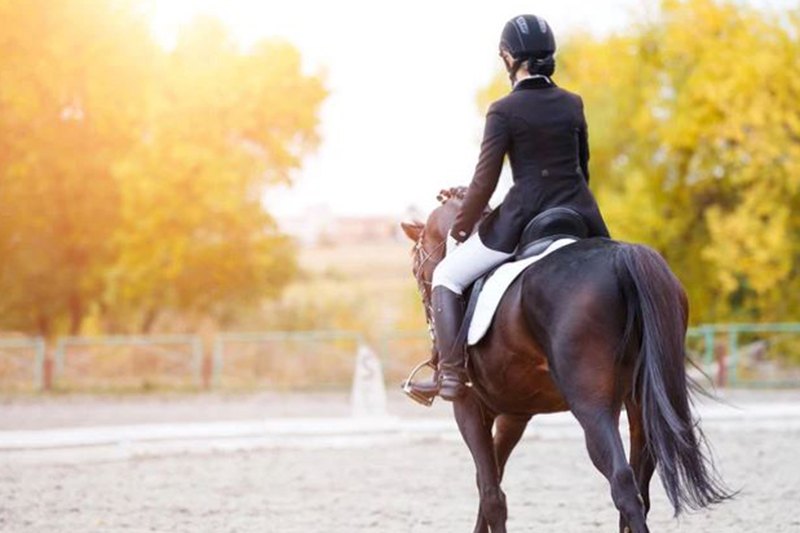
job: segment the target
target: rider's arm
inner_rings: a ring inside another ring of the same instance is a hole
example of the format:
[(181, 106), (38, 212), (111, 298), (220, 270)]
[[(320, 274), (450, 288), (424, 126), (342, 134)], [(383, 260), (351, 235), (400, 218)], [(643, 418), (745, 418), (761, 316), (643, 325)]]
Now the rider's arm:
[(486, 120), (484, 134), (478, 163), (461, 208), (455, 219), (451, 234), (457, 241), (462, 242), (470, 236), (475, 225), (479, 220), (495, 189), (501, 172), (504, 158), (510, 142), (510, 134), (506, 118), (492, 105), (489, 109)]
[(589, 181), (589, 166), (588, 164), (590, 156), (588, 138), (588, 128), (585, 117), (582, 100), (578, 96), (578, 100), (580, 105), (580, 120), (578, 130), (578, 147), (579, 163), (587, 185)]

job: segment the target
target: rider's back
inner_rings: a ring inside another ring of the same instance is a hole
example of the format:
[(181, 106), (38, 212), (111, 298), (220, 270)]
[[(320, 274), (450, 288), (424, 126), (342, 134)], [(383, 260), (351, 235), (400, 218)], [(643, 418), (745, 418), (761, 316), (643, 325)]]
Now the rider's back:
[[(609, 233), (588, 185), (588, 136), (582, 101), (579, 96), (557, 86), (549, 78), (535, 77), (521, 80), (511, 93), (491, 104), (487, 118), (487, 135), (491, 138), (499, 138), (501, 142), (483, 143), (481, 159), (491, 161), (508, 154), (513, 174), (514, 184), (499, 207), (481, 226), (481, 239), (493, 249), (510, 252), (515, 249), (525, 225), (538, 214), (552, 207), (567, 207), (582, 216), (588, 228), (588, 236), (608, 237)], [(475, 197), (488, 198), (496, 183), (496, 174), (479, 163), (463, 209), (453, 227), (458, 230), (470, 224), (462, 222), (477, 219), (477, 210), (486, 205), (481, 201), (470, 201), (474, 190)]]
[(493, 104), (492, 110), (504, 118), (510, 131), (511, 143), (508, 154), (515, 181), (527, 179), (567, 177), (579, 175), (586, 179), (580, 163), (581, 144), (585, 138), (586, 125), (583, 113), (583, 105), (579, 96), (543, 80), (524, 80), (517, 89)]

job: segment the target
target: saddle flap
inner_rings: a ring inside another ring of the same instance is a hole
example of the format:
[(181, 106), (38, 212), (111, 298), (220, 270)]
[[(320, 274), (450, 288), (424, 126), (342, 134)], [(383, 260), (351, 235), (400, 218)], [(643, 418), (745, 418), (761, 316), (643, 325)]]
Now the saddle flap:
[(576, 238), (556, 238), (541, 253), (525, 259), (505, 263), (496, 269), (491, 276), (485, 278), (478, 287), (470, 296), (471, 313), (468, 327), (467, 344), (471, 346), (476, 344), (484, 337), (490, 326), (496, 310), (500, 303), (506, 291), (522, 272), (540, 260), (559, 249), (574, 243)]

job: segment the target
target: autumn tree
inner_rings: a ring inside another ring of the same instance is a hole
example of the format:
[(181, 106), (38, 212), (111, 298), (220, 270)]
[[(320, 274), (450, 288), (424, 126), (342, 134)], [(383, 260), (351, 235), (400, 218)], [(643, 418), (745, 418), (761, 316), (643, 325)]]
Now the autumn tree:
[(246, 304), (254, 304), (282, 288), (296, 269), (291, 242), (277, 232), (275, 223), (261, 205), (266, 185), (289, 181), (291, 171), (299, 168), (303, 156), (316, 146), (317, 112), (326, 92), (319, 78), (303, 75), (300, 55), (290, 44), (265, 40), (244, 54), (238, 50), (218, 21), (201, 17), (183, 31), (175, 49), (162, 59), (157, 93), (151, 107), (146, 139), (117, 168), (122, 190), (122, 223), (116, 241), (121, 252), (111, 271), (105, 303), (122, 315), (116, 322), (135, 322), (146, 332), (160, 313), (173, 311), (185, 316), (211, 314), (221, 319), (230, 318)]
[(53, 1), (27, 2), (0, 1), (0, 293), (0, 323), (2, 327), (49, 335), (80, 331), (87, 318), (97, 327), (115, 331), (148, 331), (163, 314), (183, 317), (187, 323), (205, 314), (222, 320), (280, 291), (296, 270), (292, 245), (279, 231), (261, 202), (267, 185), (288, 180), (317, 142), (318, 109), (327, 94), (319, 76), (304, 74), (300, 54), (288, 43), (266, 41), (242, 52), (216, 20), (200, 18), (182, 32), (175, 50), (165, 50), (154, 43), (141, 4), (125, 0)]
[[(663, 254), (690, 293), (693, 322), (800, 319), (800, 225), (800, 86), (800, 10), (769, 14), (729, 1), (695, 0), (663, 0), (657, 12), (618, 34), (602, 38), (571, 34), (558, 55), (556, 82), (583, 95), (590, 129), (592, 186), (615, 238), (651, 244)], [(482, 103), (501, 95), (501, 75), (479, 96)]]
[(140, 138), (146, 114), (147, 83), (152, 79), (152, 65), (155, 53), (144, 18), (125, 2), (32, 1), (28, 2), (0, 1), (0, 213), (0, 323), (3, 327), (50, 335), (60, 331), (77, 332), (90, 305), (102, 295), (105, 269), (115, 254), (111, 243), (119, 219), (120, 191), (111, 168)]

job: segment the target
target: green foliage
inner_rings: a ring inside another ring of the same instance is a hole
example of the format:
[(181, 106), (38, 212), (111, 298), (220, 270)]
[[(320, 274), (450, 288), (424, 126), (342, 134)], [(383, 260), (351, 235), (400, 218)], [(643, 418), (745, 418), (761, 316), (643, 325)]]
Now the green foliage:
[(0, 2), (0, 256), (0, 327), (47, 335), (80, 332), (88, 319), (96, 328), (111, 331), (150, 330), (161, 315), (179, 316), (191, 323), (203, 315), (224, 321), (280, 291), (296, 272), (295, 251), (261, 204), (266, 185), (288, 181), (305, 154), (317, 147), (318, 110), (327, 93), (319, 76), (303, 74), (300, 54), (288, 43), (265, 41), (246, 53), (236, 49), (218, 21), (200, 18), (184, 30), (174, 51), (165, 51), (154, 44), (141, 6), (129, 0), (98, 0), (87, 2), (34, 0), (30, 2)]
[[(592, 186), (615, 238), (647, 243), (663, 254), (689, 291), (694, 323), (745, 320), (783, 321), (800, 319), (800, 215), (800, 53), (800, 10), (771, 15), (730, 1), (694, 0), (664, 0), (655, 14), (626, 31), (601, 39), (573, 34), (558, 56), (557, 82), (583, 95), (590, 129)], [(501, 75), (480, 97), (481, 103), (497, 97), (504, 84)]]

